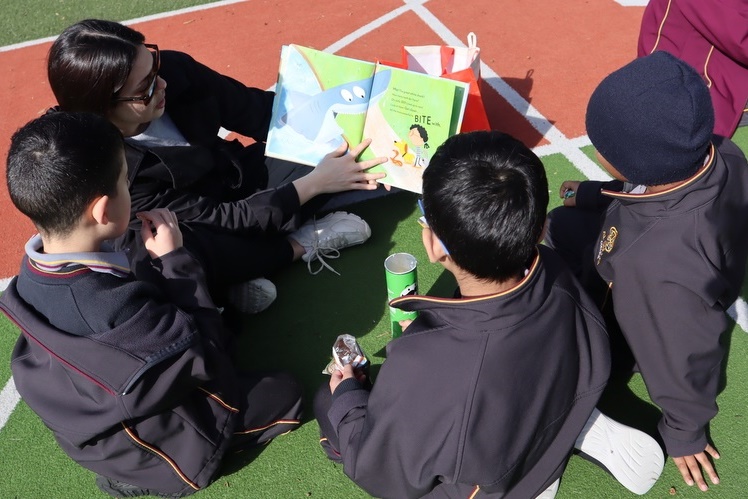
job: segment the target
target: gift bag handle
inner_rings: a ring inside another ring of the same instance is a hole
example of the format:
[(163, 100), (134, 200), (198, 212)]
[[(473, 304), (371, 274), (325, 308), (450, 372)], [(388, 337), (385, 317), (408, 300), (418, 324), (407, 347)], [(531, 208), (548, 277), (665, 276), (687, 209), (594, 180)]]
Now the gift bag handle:
[[(452, 71), (452, 68), (455, 66), (454, 61), (456, 51), (454, 47), (442, 45), (440, 48), (441, 64), (441, 74), (442, 76)], [(464, 66), (469, 66), (475, 59), (479, 50), (477, 46), (477, 37), (473, 31), (467, 34), (467, 60)]]
[(467, 45), (469, 49), (473, 49), (477, 48), (477, 37), (474, 32), (470, 32), (469, 34), (468, 32), (467, 39), (468, 43)]

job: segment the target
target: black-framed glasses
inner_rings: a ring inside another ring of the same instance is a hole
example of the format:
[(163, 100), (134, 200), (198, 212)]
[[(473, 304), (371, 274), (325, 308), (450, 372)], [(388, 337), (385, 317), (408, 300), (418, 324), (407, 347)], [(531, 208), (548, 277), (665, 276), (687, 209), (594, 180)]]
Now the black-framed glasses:
[(155, 88), (160, 67), (160, 52), (158, 46), (155, 44), (143, 44), (150, 51), (153, 58), (153, 66), (146, 78), (150, 81), (145, 94), (140, 96), (124, 97), (118, 97), (115, 95), (112, 100), (115, 102), (131, 102), (142, 101), (145, 106), (149, 105), (155, 92)]

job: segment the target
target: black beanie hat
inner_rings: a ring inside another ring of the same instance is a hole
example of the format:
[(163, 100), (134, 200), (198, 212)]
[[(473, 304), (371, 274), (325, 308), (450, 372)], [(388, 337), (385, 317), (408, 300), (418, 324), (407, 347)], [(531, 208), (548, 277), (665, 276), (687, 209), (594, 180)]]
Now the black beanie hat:
[(630, 182), (645, 185), (660, 185), (687, 179), (701, 167), (709, 146), (714, 126), (714, 114), (708, 88), (692, 67), (666, 52), (658, 51), (647, 56), (636, 59), (608, 76), (600, 83), (591, 96), (586, 113), (586, 127), (589, 138), (599, 153)]

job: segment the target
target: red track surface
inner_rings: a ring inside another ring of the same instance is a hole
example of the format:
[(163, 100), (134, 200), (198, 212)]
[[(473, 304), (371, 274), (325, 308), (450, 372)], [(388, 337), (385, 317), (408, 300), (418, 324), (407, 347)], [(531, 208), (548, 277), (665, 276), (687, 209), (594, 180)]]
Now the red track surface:
[[(422, 6), (463, 41), (470, 30), (477, 34), (483, 61), (569, 139), (584, 135), (584, 111), (589, 94), (604, 76), (634, 57), (642, 8), (621, 6), (612, 0), (499, 0), (430, 0)], [(328, 0), (324, 2), (254, 0), (141, 23), (134, 26), (160, 47), (183, 50), (217, 70), (253, 86), (269, 88), (275, 81), (281, 44), (293, 43), (324, 49), (379, 18), (407, 5), (399, 0), (358, 1)], [(55, 102), (46, 82), (46, 56), (50, 43), (45, 43), (0, 53), (0, 67), (4, 76), (0, 81), (0, 154), (3, 166), (10, 136), (19, 126), (42, 113)], [(401, 45), (441, 44), (439, 27), (430, 25), (411, 9), (362, 36), (340, 50), (339, 54), (367, 60), (398, 60)], [(0, 232), (4, 236), (0, 248), (0, 278), (11, 276), (17, 271), (25, 242), (35, 229), (10, 203), (3, 180), (0, 189)], [(484, 98), (493, 128), (511, 133), (531, 146), (544, 144), (542, 136), (528, 121), (488, 85), (483, 85)]]

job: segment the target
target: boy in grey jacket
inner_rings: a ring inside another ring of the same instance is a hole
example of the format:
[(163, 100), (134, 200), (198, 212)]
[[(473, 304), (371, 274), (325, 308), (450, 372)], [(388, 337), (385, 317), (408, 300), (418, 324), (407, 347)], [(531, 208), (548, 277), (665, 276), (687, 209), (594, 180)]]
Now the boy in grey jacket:
[[(387, 357), (370, 392), (362, 383), (362, 376), (345, 365), (317, 394), (315, 410), (328, 456), (343, 463), (346, 474), (373, 496), (400, 498), (431, 497), (551, 498), (574, 446), (600, 462), (629, 489), (643, 495), (654, 483), (662, 470), (663, 454), (653, 438), (608, 419), (594, 408), (608, 379), (610, 364), (608, 340), (601, 316), (559, 256), (540, 244), (548, 201), (547, 179), (541, 161), (519, 141), (498, 132), (476, 132), (454, 136), (437, 150), (423, 176), (424, 246), (431, 262), (440, 264), (455, 276), (459, 287), (457, 298), (408, 296), (392, 300), (391, 306), (421, 313), (387, 348)], [(630, 459), (633, 453), (641, 453), (641, 460)]]
[(640, 371), (653, 402), (663, 411), (658, 428), (665, 445), (687, 484), (707, 490), (703, 471), (715, 485), (719, 480), (711, 460), (720, 456), (707, 437), (708, 424), (718, 411), (716, 400), (725, 348), (719, 338), (730, 326), (725, 311), (737, 298), (744, 277), (748, 246), (748, 163), (739, 148), (727, 139), (713, 135), (714, 115), (708, 88), (691, 66), (667, 53), (658, 51), (629, 63), (604, 79), (591, 96), (586, 115), (587, 130), (602, 165), (616, 180), (609, 183), (566, 181), (560, 187), (565, 206), (550, 213), (547, 242), (569, 260), (603, 311), (612, 340), (614, 364), (630, 374), (632, 366)]
[(139, 213), (143, 241), (150, 258), (147, 266), (138, 266), (138, 276), (131, 274), (126, 254), (110, 250), (108, 242), (124, 233), (130, 220), (130, 200), (122, 135), (109, 121), (92, 114), (58, 112), (35, 119), (13, 134), (7, 165), (8, 190), (15, 206), (33, 221), (40, 234), (28, 241), (20, 272), (0, 298), (0, 308), (22, 330), (12, 355), (11, 368), (18, 393), (52, 431), (60, 447), (74, 460), (97, 474), (98, 488), (115, 497), (150, 495), (177, 497), (189, 495), (211, 483), (226, 453), (267, 441), (298, 426), (301, 408), (301, 388), (291, 376), (283, 372), (243, 373), (234, 369), (220, 315), (210, 299), (201, 266), (184, 248), (176, 216), (165, 208)]

